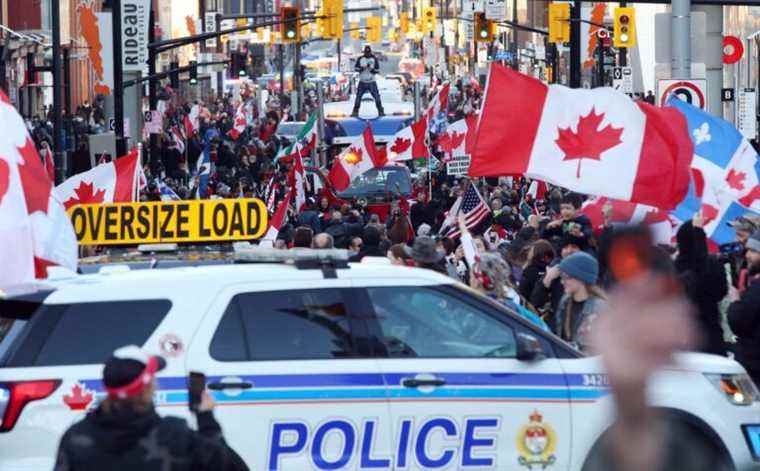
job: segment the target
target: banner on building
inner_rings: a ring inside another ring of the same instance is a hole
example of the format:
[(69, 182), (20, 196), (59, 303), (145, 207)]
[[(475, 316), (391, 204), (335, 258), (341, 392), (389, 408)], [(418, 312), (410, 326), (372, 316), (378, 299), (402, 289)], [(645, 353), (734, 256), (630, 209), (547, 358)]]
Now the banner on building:
[(143, 70), (147, 64), (148, 57), (148, 53), (150, 18), (150, 0), (121, 0), (121, 19), (123, 72), (139, 72)]
[(77, 6), (78, 21), (80, 29), (79, 34), (87, 45), (87, 52), (94, 75), (94, 93), (109, 96), (114, 88), (113, 34), (112, 14), (108, 12), (94, 12), (93, 2), (89, 0), (81, 0)]

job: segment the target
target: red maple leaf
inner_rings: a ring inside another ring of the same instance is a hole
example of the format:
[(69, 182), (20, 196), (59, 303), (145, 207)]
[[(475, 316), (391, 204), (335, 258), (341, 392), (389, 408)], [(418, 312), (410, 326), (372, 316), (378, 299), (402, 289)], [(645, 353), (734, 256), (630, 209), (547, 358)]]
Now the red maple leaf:
[(739, 203), (746, 207), (751, 207), (754, 203), (755, 200), (760, 199), (760, 186), (756, 186), (752, 191), (739, 200)]
[(0, 159), (0, 205), (2, 202), (3, 198), (7, 192), (9, 185), (9, 175), (10, 173), (9, 166), (5, 160)]
[(730, 188), (740, 191), (745, 190), (744, 181), (746, 177), (746, 173), (742, 172), (738, 172), (731, 168), (726, 178), (726, 182), (727, 182)]
[(80, 181), (79, 187), (74, 190), (76, 197), (67, 199), (63, 204), (67, 210), (71, 207), (78, 204), (96, 203), (100, 203), (104, 202), (105, 190), (95, 190), (93, 182), (87, 183)]
[(581, 161), (585, 158), (600, 161), (602, 153), (621, 143), (620, 137), (623, 129), (614, 129), (610, 123), (602, 129), (598, 129), (604, 118), (604, 113), (596, 114), (594, 107), (588, 115), (579, 118), (577, 132), (573, 132), (571, 128), (559, 128), (559, 137), (555, 141), (565, 154), (563, 161), (572, 160), (578, 160), (576, 177), (580, 178)]
[(18, 148), (24, 162), (18, 165), (19, 174), (26, 202), (28, 214), (32, 214), (37, 211), (41, 211), (47, 213), (49, 200), (52, 189), (52, 183), (49, 179), (40, 159), (39, 155), (31, 139), (27, 138), (24, 147)]
[(93, 393), (89, 393), (85, 394), (85, 390), (78, 382), (72, 389), (70, 395), (63, 395), (63, 402), (72, 410), (85, 410), (93, 399)]
[(438, 140), (438, 143), (442, 150), (447, 153), (451, 153), (461, 145), (465, 137), (465, 133), (457, 133), (455, 130), (452, 134), (447, 132), (441, 135)]
[(701, 210), (703, 221), (704, 226), (708, 225), (709, 223), (717, 218), (719, 213), (719, 209), (711, 205), (703, 204)]
[(397, 154), (401, 154), (408, 150), (412, 143), (411, 139), (404, 139), (400, 137), (397, 137), (394, 142), (390, 150)]

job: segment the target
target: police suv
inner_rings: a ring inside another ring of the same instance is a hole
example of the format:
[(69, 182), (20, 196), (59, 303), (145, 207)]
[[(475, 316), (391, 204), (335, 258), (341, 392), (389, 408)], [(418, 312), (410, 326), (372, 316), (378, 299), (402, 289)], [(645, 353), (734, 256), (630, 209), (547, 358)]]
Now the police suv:
[[(580, 470), (589, 462), (613, 420), (613, 400), (598, 358), (586, 358), (557, 338), (536, 328), (514, 313), (446, 277), (427, 270), (366, 263), (349, 264), (335, 252), (305, 251), (238, 253), (236, 263), (142, 270), (113, 265), (87, 275), (62, 274), (47, 281), (8, 292), (0, 305), (0, 470), (51, 469), (61, 434), (106, 396), (100, 380), (103, 362), (119, 345), (136, 344), (165, 357), (169, 366), (159, 374), (155, 400), (159, 413), (189, 418), (186, 377), (190, 371), (204, 372), (217, 405), (215, 413), (231, 446), (256, 470), (414, 469)], [(712, 457), (740, 470), (753, 466), (760, 450), (760, 396), (740, 365), (730, 359), (685, 352), (654, 377), (649, 390), (650, 403), (694, 437), (690, 442)]]

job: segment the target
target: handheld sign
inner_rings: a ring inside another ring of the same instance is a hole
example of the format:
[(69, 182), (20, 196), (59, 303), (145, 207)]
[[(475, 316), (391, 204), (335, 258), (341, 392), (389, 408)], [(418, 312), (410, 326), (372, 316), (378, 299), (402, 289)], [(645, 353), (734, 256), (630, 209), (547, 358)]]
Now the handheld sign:
[(219, 200), (198, 200), (134, 203), (96, 204), (77, 205), (69, 208), (67, 212), (73, 224), (79, 245), (122, 245), (154, 243), (209, 242), (257, 239), (263, 235), (267, 228), (267, 213), (265, 204), (260, 199), (221, 199)]

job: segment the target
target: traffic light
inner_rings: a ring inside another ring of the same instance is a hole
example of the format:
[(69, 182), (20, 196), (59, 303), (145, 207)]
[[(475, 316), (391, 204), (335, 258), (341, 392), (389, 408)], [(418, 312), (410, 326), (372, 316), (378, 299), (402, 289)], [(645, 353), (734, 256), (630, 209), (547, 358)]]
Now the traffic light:
[(382, 18), (374, 16), (370, 16), (366, 18), (367, 33), (366, 34), (367, 41), (371, 43), (376, 43), (381, 42), (382, 38)]
[(570, 3), (555, 3), (557, 2), (549, 4), (549, 32), (548, 41), (551, 43), (562, 43), (570, 41)]
[(405, 34), (409, 32), (409, 13), (407, 12), (401, 12), (399, 16), (399, 27), (401, 31)]
[(327, 17), (328, 27), (323, 37), (331, 39), (342, 39), (344, 34), (343, 32), (344, 26), (343, 0), (324, 0), (323, 5), (323, 14)]
[(281, 30), (283, 34), (283, 43), (288, 43), (299, 42), (301, 38), (300, 29), (301, 29), (300, 20), (300, 12), (298, 7), (282, 7), (281, 9), (280, 16)]
[(197, 62), (195, 61), (190, 61), (189, 64), (190, 69), (189, 70), (190, 79), (189, 82), (192, 86), (193, 85), (197, 84), (197, 78), (198, 74), (197, 69)]
[(635, 9), (632, 7), (617, 7), (614, 11), (614, 30), (613, 43), (616, 48), (631, 48), (636, 46)]
[(350, 38), (355, 40), (359, 40), (360, 38), (360, 26), (358, 22), (351, 22), (349, 25), (350, 31)]
[(170, 64), (170, 85), (173, 90), (177, 90), (180, 88), (179, 65), (178, 61), (171, 61)]
[(474, 12), (475, 34), (475, 38), (476, 42), (493, 42), (494, 38), (493, 29), (494, 29), (491, 21), (486, 19), (485, 13), (481, 12)]
[(434, 33), (436, 30), (436, 7), (425, 7), (423, 10), (422, 24), (424, 33)]
[(321, 37), (325, 37), (328, 34), (330, 25), (329, 20), (326, 16), (325, 12), (324, 7), (318, 10), (316, 17), (316, 34)]

